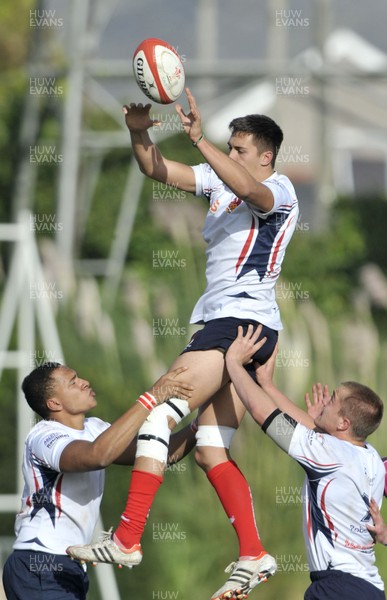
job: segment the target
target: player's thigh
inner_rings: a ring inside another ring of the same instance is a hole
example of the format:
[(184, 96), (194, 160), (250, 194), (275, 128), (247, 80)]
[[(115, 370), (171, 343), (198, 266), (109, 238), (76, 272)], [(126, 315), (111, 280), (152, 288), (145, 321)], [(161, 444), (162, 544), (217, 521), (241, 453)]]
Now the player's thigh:
[(230, 427), (237, 429), (242, 421), (246, 412), (245, 408), (238, 396), (233, 385), (229, 381), (219, 390), (213, 395), (211, 399), (202, 406), (199, 411), (198, 420), (199, 425), (216, 425)]
[(188, 367), (187, 371), (178, 376), (193, 385), (194, 387), (189, 403), (191, 410), (195, 410), (216, 394), (219, 389), (230, 379), (225, 367), (224, 355), (220, 350), (214, 349), (209, 350), (186, 352), (180, 355), (174, 362), (169, 370), (175, 369), (182, 366)]

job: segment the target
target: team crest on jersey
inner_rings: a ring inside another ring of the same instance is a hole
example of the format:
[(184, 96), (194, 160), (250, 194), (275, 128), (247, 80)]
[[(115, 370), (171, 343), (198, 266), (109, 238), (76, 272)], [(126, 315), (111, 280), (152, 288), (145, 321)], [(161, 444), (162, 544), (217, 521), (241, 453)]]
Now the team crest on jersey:
[(238, 198), (235, 197), (229, 204), (226, 209), (226, 212), (230, 214), (231, 213), (241, 204), (242, 200)]
[(220, 202), (219, 198), (212, 203), (212, 204), (209, 210), (210, 210), (211, 213), (215, 213), (219, 206)]

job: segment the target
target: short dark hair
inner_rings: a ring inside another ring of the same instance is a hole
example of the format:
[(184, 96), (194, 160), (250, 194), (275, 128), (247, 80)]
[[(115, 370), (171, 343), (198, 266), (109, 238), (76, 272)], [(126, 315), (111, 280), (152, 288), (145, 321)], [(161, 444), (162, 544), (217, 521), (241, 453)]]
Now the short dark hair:
[(47, 362), (35, 368), (29, 375), (27, 375), (24, 379), (21, 386), (27, 402), (31, 409), (44, 419), (48, 418), (50, 413), (47, 406), (47, 400), (53, 396), (55, 391), (55, 383), (52, 377), (53, 372), (64, 365), (56, 362)]
[(339, 412), (340, 416), (347, 417), (351, 422), (351, 428), (354, 437), (360, 441), (365, 441), (377, 428), (380, 424), (383, 416), (383, 403), (379, 396), (372, 390), (368, 387), (359, 383), (351, 381), (341, 383), (339, 387), (343, 389), (344, 393), (340, 400), (341, 407)]
[(279, 150), (283, 140), (283, 133), (281, 129), (274, 120), (267, 116), (259, 114), (253, 114), (233, 119), (229, 125), (232, 135), (239, 133), (243, 133), (252, 134), (258, 144), (262, 147), (262, 151), (269, 150), (273, 153), (273, 158), (270, 164), (274, 167)]

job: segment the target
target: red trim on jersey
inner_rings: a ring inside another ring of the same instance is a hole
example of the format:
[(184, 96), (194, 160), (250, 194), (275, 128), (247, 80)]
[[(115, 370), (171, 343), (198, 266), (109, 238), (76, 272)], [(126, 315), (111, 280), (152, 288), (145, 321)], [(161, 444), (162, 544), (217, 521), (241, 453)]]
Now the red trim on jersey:
[[(37, 477), (35, 473), (35, 470), (33, 464), (31, 464), (32, 473), (34, 481), (35, 487), (35, 489), (36, 493), (39, 489), (39, 482)], [(29, 495), (26, 500), (26, 504), (27, 506), (32, 507), (31, 496), (32, 495)]]
[[(328, 526), (331, 531), (334, 531), (334, 526), (332, 521), (327, 511), (325, 501), (325, 497), (328, 487), (333, 480), (334, 482), (334, 478), (333, 478), (325, 486), (321, 496), (321, 508), (326, 518)], [(337, 537), (337, 533), (336, 532), (335, 537), (336, 538)]]
[(284, 237), (287, 229), (293, 221), (294, 217), (292, 217), (287, 224), (287, 225), (282, 234), (278, 240), (273, 252), (272, 259), (272, 260), (269, 267), (269, 272), (271, 272), (274, 268), (279, 250), (281, 246)]
[(35, 473), (35, 469), (32, 463), (31, 466), (31, 467), (34, 480), (35, 488), (36, 493), (39, 489), (39, 483), (38, 478)]
[(312, 535), (311, 516), (311, 502), (309, 499), (308, 503), (307, 516), (307, 530), (309, 539), (313, 540), (312, 539)]
[(301, 459), (305, 459), (306, 461), (322, 467), (340, 467), (343, 466), (339, 463), (328, 463), (326, 464), (315, 461), (312, 459), (304, 455), (298, 455), (297, 457)]
[(55, 506), (58, 508), (59, 512), (58, 518), (60, 516), (62, 512), (61, 505), (61, 487), (63, 479), (63, 474), (61, 474), (56, 485), (55, 490)]
[(292, 208), (294, 206), (294, 202), (293, 202), (289, 204), (282, 204), (278, 207), (277, 211), (278, 210), (282, 208)]
[(239, 267), (243, 261), (246, 257), (248, 253), (249, 248), (251, 245), (255, 230), (255, 220), (253, 215), (252, 217), (252, 222), (248, 236), (237, 262), (235, 269), (236, 273), (237, 272)]

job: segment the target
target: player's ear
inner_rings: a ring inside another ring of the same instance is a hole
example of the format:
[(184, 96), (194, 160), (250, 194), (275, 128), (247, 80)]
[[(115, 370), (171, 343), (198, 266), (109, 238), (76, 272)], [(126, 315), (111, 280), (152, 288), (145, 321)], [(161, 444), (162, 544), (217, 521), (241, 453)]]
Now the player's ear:
[(268, 166), (272, 163), (273, 157), (273, 153), (271, 150), (267, 150), (262, 153), (261, 152), (260, 158), (261, 166), (265, 166), (264, 167)]
[(54, 395), (53, 397), (48, 399), (46, 402), (47, 407), (50, 412), (58, 412), (62, 409), (62, 405), (58, 398), (57, 399)]
[(339, 430), (343, 432), (348, 431), (351, 427), (351, 422), (349, 418), (345, 416), (341, 416), (340, 419), (338, 426)]

